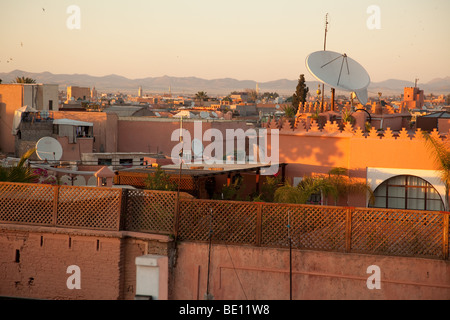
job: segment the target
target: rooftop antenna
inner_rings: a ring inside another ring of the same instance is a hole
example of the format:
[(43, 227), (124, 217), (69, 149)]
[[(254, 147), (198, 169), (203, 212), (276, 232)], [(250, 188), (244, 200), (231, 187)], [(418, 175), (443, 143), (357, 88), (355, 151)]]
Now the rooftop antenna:
[[(324, 45), (324, 51), (326, 51), (326, 45), (328, 29), (328, 23), (329, 25), (328, 18), (328, 13), (326, 13), (325, 20), (325, 28)], [(322, 84), (322, 108), (324, 105), (324, 84)]]
[(417, 77), (415, 80), (415, 88), (417, 88), (417, 84), (419, 80)]
[(325, 19), (325, 30), (324, 45), (324, 51), (326, 51), (326, 43), (327, 39), (328, 27), (329, 22), (328, 21), (328, 14), (327, 12)]

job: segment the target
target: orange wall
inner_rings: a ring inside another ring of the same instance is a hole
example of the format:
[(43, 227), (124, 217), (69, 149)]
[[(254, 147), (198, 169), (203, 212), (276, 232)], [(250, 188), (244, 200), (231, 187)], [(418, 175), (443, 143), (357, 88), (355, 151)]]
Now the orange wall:
[[(287, 171), (289, 176), (308, 175), (312, 173), (327, 173), (332, 167), (343, 167), (355, 171), (366, 171), (367, 167), (392, 168), (412, 169), (435, 170), (436, 168), (431, 150), (427, 147), (424, 140), (415, 138), (395, 139), (350, 136), (332, 137), (325, 134), (311, 135), (291, 135), (280, 133), (280, 162), (288, 162)], [(365, 175), (360, 177), (365, 178)]]
[(4, 153), (15, 153), (15, 137), (11, 134), (12, 128), (14, 115), (15, 111), (23, 106), (23, 86), (15, 84), (1, 84), (0, 87), (0, 151)]

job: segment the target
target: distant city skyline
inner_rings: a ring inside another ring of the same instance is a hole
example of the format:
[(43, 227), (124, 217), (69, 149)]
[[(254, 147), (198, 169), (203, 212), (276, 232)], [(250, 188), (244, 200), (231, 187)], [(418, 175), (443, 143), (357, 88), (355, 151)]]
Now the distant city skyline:
[(86, 74), (97, 76), (116, 74), (132, 79), (163, 76), (180, 77), (197, 77), (207, 79), (230, 78), (263, 82), (285, 79), (294, 80), (303, 73), (308, 81), (315, 80), (306, 69), (305, 60), (311, 52), (323, 50), (324, 40), (325, 16), (328, 12), (327, 50), (346, 53), (365, 67), (373, 82), (395, 79), (424, 82), (450, 76), (450, 42), (446, 40), (450, 29), (450, 20), (446, 17), (450, 11), (450, 0), (419, 1), (415, 0), (379, 1), (327, 0), (313, 2), (286, 0), (211, 1), (201, 0), (146, 1), (142, 0), (116, 1), (80, 1), (22, 0), (18, 1), (1, 1), (0, 6), (0, 27), (4, 30), (0, 39), (0, 73), (18, 69), (37, 73), (47, 71), (56, 74)]

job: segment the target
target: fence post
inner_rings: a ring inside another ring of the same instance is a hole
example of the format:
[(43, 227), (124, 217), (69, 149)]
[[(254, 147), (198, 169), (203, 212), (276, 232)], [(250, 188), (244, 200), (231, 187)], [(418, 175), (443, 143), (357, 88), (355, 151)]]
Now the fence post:
[(444, 260), (448, 260), (449, 258), (449, 223), (450, 213), (448, 212), (443, 212), (443, 218), (444, 222), (443, 231), (443, 254)]
[(57, 225), (58, 206), (59, 196), (59, 190), (60, 186), (58, 185), (54, 186), (53, 187), (53, 219), (52, 223), (55, 228)]
[(350, 253), (351, 251), (352, 231), (352, 216), (355, 209), (354, 207), (347, 207), (346, 210), (346, 236), (345, 234), (346, 242), (346, 253)]
[(256, 246), (260, 247), (262, 243), (262, 208), (263, 204), (258, 202), (257, 207), (256, 228)]
[(128, 211), (128, 204), (129, 190), (124, 188), (120, 194), (120, 205), (118, 221), (118, 231), (125, 230), (126, 226), (126, 222)]
[(174, 237), (176, 242), (178, 239), (179, 233), (180, 207), (180, 198), (179, 191), (175, 196), (174, 210), (173, 229)]

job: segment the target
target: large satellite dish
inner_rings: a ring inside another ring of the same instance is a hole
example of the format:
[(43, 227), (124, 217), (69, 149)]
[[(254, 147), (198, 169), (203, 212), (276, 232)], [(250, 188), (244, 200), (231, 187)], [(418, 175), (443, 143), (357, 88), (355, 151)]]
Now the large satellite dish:
[(38, 157), (41, 160), (54, 161), (58, 161), (62, 158), (63, 150), (61, 144), (55, 139), (51, 137), (44, 137), (39, 140), (36, 145), (36, 153)]
[(367, 88), (370, 83), (370, 77), (366, 70), (357, 62), (346, 55), (345, 53), (343, 54), (331, 51), (318, 51), (309, 55), (306, 60), (306, 65), (310, 73), (319, 81), (333, 88), (348, 91), (355, 92), (359, 100), (362, 104), (366, 104), (368, 100), (368, 95)]

